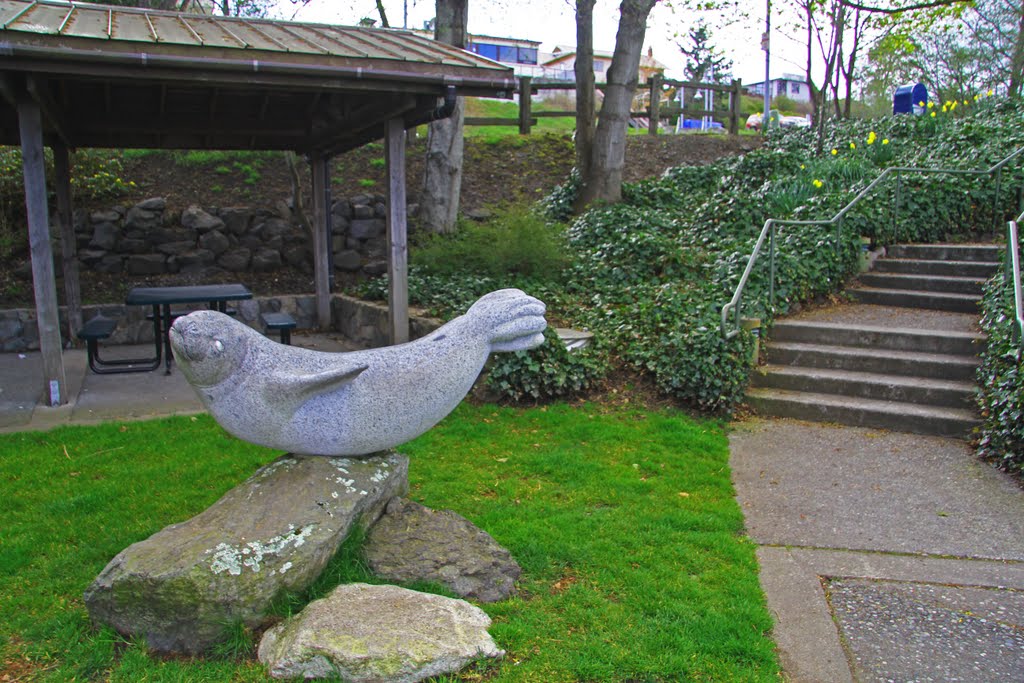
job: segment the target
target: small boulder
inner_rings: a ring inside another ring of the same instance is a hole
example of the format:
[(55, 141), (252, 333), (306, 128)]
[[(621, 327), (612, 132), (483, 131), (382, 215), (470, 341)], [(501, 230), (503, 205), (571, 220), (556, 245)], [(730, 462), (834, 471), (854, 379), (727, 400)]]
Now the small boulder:
[(125, 231), (136, 230), (144, 232), (160, 227), (162, 223), (162, 212), (154, 210), (149, 210), (136, 206), (132, 206), (128, 211), (124, 223)]
[(192, 205), (182, 212), (181, 219), (181, 225), (188, 229), (203, 233), (224, 227), (224, 221), (214, 216), (197, 206)]
[(361, 459), (283, 456), (263, 467), (197, 516), (164, 529), (120, 552), (85, 591), (85, 603), (93, 623), (108, 625), (122, 634), (143, 637), (153, 650), (194, 654), (207, 650), (224, 636), (225, 624), (241, 621), (252, 629), (261, 626), (274, 598), (285, 592), (303, 591), (317, 578), (355, 524), (370, 525), (380, 515), (387, 501), (407, 490), (408, 458), (391, 452)]
[(141, 209), (149, 211), (164, 211), (166, 207), (166, 199), (162, 197), (153, 197), (139, 202), (136, 206)]
[(369, 219), (355, 219), (350, 222), (349, 231), (349, 236), (354, 238), (363, 240), (380, 237), (384, 236), (386, 228), (385, 220), (377, 218)]
[(512, 594), (521, 569), (510, 553), (485, 532), (454, 512), (432, 510), (412, 501), (397, 498), (389, 502), (385, 514), (371, 530), (363, 547), (369, 569), (380, 579), (402, 583), (422, 580), (441, 583), (461, 597), (490, 602), (506, 599)]
[(343, 250), (334, 254), (334, 267), (339, 270), (346, 272), (354, 272), (359, 270), (362, 266), (362, 257), (357, 251), (351, 250)]
[(252, 218), (252, 211), (243, 207), (228, 207), (220, 209), (219, 216), (225, 223), (225, 228), (229, 234), (237, 236), (243, 235), (249, 228)]
[(116, 246), (120, 233), (118, 226), (114, 223), (110, 222), (103, 222), (95, 225), (92, 238), (89, 247), (93, 249), (112, 250)]
[(311, 603), (298, 615), (270, 629), (264, 636), (258, 648), (258, 656), (274, 678), (308, 678), (335, 677), (354, 683), (412, 683), (434, 676), (456, 672), (479, 658), (499, 658), (505, 654), (495, 644), (486, 630), (492, 621), (482, 610), (464, 601), (390, 586), (378, 586), (358, 583), (339, 586), (326, 597)]
[(221, 255), (217, 262), (220, 266), (229, 271), (234, 272), (241, 272), (248, 268), (252, 254), (251, 250), (245, 247), (239, 247), (230, 250)]
[(226, 235), (219, 230), (214, 229), (207, 232), (199, 237), (198, 243), (200, 248), (208, 250), (217, 255), (219, 255), (226, 251), (231, 245), (230, 241)]
[(282, 263), (280, 252), (269, 248), (261, 248), (252, 256), (251, 266), (252, 270), (258, 272), (263, 272), (275, 270), (281, 267)]

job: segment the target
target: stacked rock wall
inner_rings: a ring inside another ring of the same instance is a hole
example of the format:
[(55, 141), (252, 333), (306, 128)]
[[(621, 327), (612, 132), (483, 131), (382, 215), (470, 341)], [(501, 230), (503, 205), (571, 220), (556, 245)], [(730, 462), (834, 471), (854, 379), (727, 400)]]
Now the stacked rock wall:
[[(221, 271), (236, 273), (272, 271), (284, 267), (312, 270), (312, 250), (308, 235), (284, 205), (279, 211), (238, 207), (219, 208), (191, 206), (180, 212), (169, 209), (164, 199), (156, 196), (129, 207), (119, 206), (93, 212), (77, 211), (74, 219), (79, 261), (84, 269), (107, 273), (141, 276), (183, 273), (204, 274)], [(331, 207), (333, 267), (345, 273), (376, 275), (386, 272), (385, 200), (383, 195), (360, 195), (335, 201)]]

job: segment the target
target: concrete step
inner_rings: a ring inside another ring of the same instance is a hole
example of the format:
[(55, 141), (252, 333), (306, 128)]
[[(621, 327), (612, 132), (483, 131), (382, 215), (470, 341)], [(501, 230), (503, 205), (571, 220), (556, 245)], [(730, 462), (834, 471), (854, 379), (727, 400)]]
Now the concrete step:
[(973, 411), (961, 409), (911, 404), (834, 395), (787, 391), (776, 389), (755, 388), (748, 391), (747, 402), (758, 414), (837, 423), (846, 425), (878, 428), (929, 435), (964, 438), (980, 423)]
[(974, 356), (980, 353), (985, 339), (984, 335), (971, 333), (910, 328), (880, 327), (876, 326), (793, 320), (780, 320), (775, 322), (770, 331), (770, 342), (793, 342), (828, 345), (852, 346), (942, 354)]
[(899, 244), (886, 247), (886, 256), (894, 258), (953, 261), (988, 262), (997, 264), (1002, 262), (1005, 254), (1005, 247), (995, 244), (976, 245), (960, 244)]
[(986, 279), (957, 276), (946, 276), (868, 272), (858, 276), (859, 282), (865, 286), (880, 289), (906, 290), (917, 291), (969, 294), (981, 298)]
[(940, 380), (839, 370), (773, 365), (758, 367), (751, 377), (753, 387), (823, 394), (831, 394), (885, 401), (898, 401), (908, 403), (972, 410), (975, 406), (975, 386), (974, 382)]
[(874, 288), (868, 287), (853, 287), (845, 291), (861, 303), (889, 306), (919, 308), (957, 312), (965, 312), (976, 313), (980, 311), (980, 299), (978, 295)]
[(1002, 263), (958, 261), (924, 260), (915, 259), (893, 258), (887, 256), (874, 261), (873, 272), (900, 273), (928, 275), (969, 277), (989, 279), (1001, 267)]
[(977, 358), (955, 355), (906, 351), (787, 342), (779, 343), (766, 344), (766, 357), (771, 364), (827, 369), (847, 370), (879, 374), (887, 374), (957, 381), (974, 381), (979, 362)]

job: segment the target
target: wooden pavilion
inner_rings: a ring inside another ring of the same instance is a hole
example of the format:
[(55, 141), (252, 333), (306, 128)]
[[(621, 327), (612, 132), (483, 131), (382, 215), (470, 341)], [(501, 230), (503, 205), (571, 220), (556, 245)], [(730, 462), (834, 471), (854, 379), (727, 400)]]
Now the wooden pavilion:
[(508, 97), (516, 87), (511, 69), (476, 55), (404, 31), (185, 14), (51, 0), (0, 0), (0, 144), (21, 146), (33, 276), (47, 403), (56, 406), (67, 401), (44, 167), (44, 145), (52, 149), (68, 318), (73, 329), (81, 324), (81, 305), (70, 192), (69, 149), (93, 147), (165, 149), (290, 150), (307, 156), (312, 169), (315, 281), (318, 321), (325, 328), (330, 322), (329, 251), (330, 247), (328, 162), (332, 156), (384, 137), (388, 177), (387, 224), (392, 342), (408, 340), (404, 130), (449, 115), (456, 95)]

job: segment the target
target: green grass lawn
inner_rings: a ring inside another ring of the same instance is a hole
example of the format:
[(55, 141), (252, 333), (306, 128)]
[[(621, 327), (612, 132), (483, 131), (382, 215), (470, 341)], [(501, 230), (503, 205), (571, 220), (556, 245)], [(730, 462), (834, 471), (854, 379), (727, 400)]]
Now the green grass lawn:
[[(530, 681), (777, 681), (779, 668), (768, 634), (771, 624), (758, 583), (754, 545), (743, 536), (741, 513), (733, 498), (727, 462), (727, 441), (719, 423), (695, 421), (676, 413), (558, 404), (529, 410), (464, 405), (432, 431), (400, 449), (410, 456), (411, 497), (435, 509), (451, 508), (486, 530), (511, 551), (523, 567), (518, 598), (482, 606), (493, 618), (492, 636), (509, 653), (502, 662), (443, 680)], [(90, 627), (81, 597), (84, 589), (118, 551), (169, 524), (193, 516), (278, 453), (239, 442), (205, 416), (0, 435), (0, 659), (10, 670), (47, 680), (182, 681), (265, 681), (262, 667), (251, 660), (161, 658), (149, 656), (144, 645)], [(360, 578), (357, 548), (348, 547), (328, 568), (327, 576), (305, 599), (324, 593), (337, 578)]]

